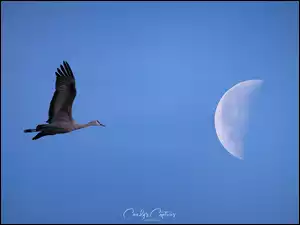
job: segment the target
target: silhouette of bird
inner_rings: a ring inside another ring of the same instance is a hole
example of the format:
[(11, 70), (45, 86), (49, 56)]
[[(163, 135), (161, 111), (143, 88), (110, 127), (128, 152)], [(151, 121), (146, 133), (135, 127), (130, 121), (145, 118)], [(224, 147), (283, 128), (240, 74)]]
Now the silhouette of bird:
[(56, 89), (52, 98), (48, 112), (48, 119), (46, 122), (49, 124), (40, 124), (34, 129), (25, 129), (24, 131), (25, 133), (34, 132), (40, 132), (31, 139), (36, 140), (44, 136), (68, 133), (79, 129), (91, 126), (101, 126), (105, 127), (105, 125), (101, 124), (98, 120), (94, 120), (85, 124), (77, 124), (72, 115), (72, 107), (76, 94), (75, 78), (71, 69), (67, 61), (63, 61), (63, 64), (60, 65), (60, 68), (57, 68), (56, 77)]

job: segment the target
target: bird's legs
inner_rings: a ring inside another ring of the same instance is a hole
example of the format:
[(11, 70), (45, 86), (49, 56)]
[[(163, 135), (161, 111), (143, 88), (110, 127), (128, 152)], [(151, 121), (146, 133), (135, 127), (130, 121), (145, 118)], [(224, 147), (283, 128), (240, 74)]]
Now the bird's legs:
[(47, 129), (48, 124), (40, 124), (34, 129), (25, 129), (24, 132), (27, 133), (32, 132), (36, 132), (43, 131), (46, 127)]
[(37, 129), (28, 129), (24, 130), (25, 133), (32, 132), (40, 132), (31, 140), (36, 140), (44, 136), (53, 135), (55, 135), (61, 133), (67, 133), (65, 132), (67, 131), (62, 128), (58, 127), (48, 124), (40, 124), (35, 128)]
[(25, 129), (24, 132), (26, 133), (33, 132), (37, 132), (37, 130), (35, 129)]
[(25, 133), (34, 132), (40, 132), (37, 135), (32, 138), (32, 140), (36, 140), (44, 136), (51, 135), (51, 133), (47, 132), (46, 131), (48, 127), (48, 124), (41, 124), (37, 126), (36, 129), (25, 129), (24, 131)]

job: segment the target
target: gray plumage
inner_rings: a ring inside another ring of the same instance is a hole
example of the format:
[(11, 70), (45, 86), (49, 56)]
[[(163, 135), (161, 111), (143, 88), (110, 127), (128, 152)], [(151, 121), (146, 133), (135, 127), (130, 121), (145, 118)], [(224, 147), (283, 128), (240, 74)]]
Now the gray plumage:
[(44, 136), (68, 133), (73, 131), (79, 129), (91, 126), (105, 126), (97, 120), (92, 121), (86, 124), (77, 124), (72, 116), (72, 107), (77, 91), (76, 92), (75, 78), (70, 66), (66, 61), (63, 61), (63, 64), (60, 65), (60, 68), (57, 68), (56, 77), (55, 91), (51, 101), (48, 113), (48, 119), (46, 122), (49, 124), (40, 124), (34, 129), (28, 129), (24, 130), (25, 133), (32, 132), (40, 132), (31, 140), (36, 140)]

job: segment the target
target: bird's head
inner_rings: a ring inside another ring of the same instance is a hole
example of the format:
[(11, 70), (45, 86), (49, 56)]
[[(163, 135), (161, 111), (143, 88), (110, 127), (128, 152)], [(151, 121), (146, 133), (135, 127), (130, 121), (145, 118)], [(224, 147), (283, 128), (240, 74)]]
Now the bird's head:
[(101, 126), (105, 127), (105, 125), (101, 123), (97, 120), (95, 120), (90, 122), (89, 121), (89, 125), (94, 126)]

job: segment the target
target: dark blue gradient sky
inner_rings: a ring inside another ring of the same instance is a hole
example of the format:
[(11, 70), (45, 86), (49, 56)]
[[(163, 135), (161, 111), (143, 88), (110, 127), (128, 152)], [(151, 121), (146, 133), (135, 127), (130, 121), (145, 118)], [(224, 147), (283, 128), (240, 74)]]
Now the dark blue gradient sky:
[[(2, 49), (1, 103), (2, 193), (2, 223), (127, 223), (121, 215), (128, 207), (148, 212), (157, 207), (175, 212), (175, 219), (165, 218), (160, 223), (299, 223), (298, 123), (299, 39), (299, 6), (297, 2), (200, 3), (132, 3), (58, 3), (7, 3), (2, 3)], [(235, 84), (248, 79), (263, 79), (264, 83), (255, 104), (251, 109), (250, 128), (245, 140), (245, 160), (241, 161), (231, 156), (222, 146), (217, 138), (214, 126), (214, 114), (217, 104), (224, 93)], [(108, 126), (104, 128), (92, 127), (68, 134), (52, 136), (32, 141), (32, 135), (23, 133), (24, 129), (33, 127), (47, 120), (48, 107), (54, 90), (55, 70), (64, 59), (68, 61), (76, 75), (78, 93), (74, 105), (74, 118), (81, 123), (97, 119)], [(139, 218), (130, 218), (134, 222), (144, 222)]]

